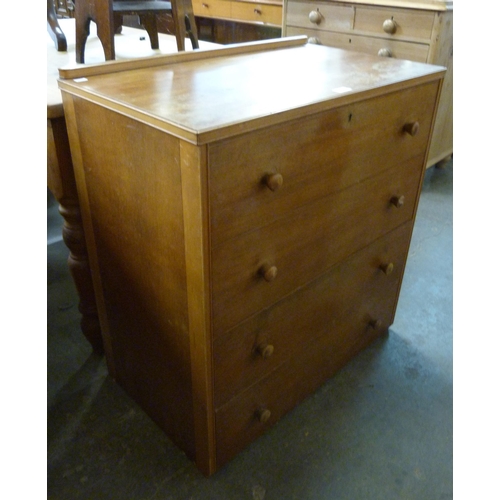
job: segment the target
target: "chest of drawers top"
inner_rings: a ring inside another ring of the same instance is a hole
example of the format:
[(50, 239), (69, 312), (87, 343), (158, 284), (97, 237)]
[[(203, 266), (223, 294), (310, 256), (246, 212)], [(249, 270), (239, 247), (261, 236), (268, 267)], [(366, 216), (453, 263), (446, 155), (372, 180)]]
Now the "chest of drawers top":
[(445, 68), (395, 60), (375, 60), (371, 57), (326, 47), (310, 46), (304, 36), (299, 36), (250, 44), (230, 46), (219, 49), (148, 58), (138, 61), (116, 61), (111, 64), (60, 70), (59, 86), (64, 91), (104, 105), (108, 108), (132, 117), (194, 144), (204, 144), (293, 119), (387, 92), (390, 87), (396, 89), (440, 78)]

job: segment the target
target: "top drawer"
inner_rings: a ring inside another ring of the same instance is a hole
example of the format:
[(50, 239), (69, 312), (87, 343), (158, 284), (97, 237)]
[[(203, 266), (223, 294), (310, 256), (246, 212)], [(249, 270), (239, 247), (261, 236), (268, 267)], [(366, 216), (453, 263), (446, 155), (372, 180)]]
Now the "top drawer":
[(223, 0), (192, 0), (193, 11), (195, 16), (206, 17), (229, 18), (231, 17), (231, 2)]
[(282, 7), (278, 5), (273, 5), (262, 3), (248, 2), (237, 1), (232, 2), (231, 13), (232, 18), (243, 21), (256, 22), (267, 24), (272, 24), (280, 27), (282, 23)]
[[(396, 166), (426, 151), (438, 86), (437, 82), (424, 85), (370, 99), (277, 126), (238, 136), (209, 146), (209, 190), (212, 246), (217, 246), (238, 235), (270, 223), (287, 215), (290, 211), (320, 198), (342, 190), (369, 177)], [(404, 125), (417, 121), (421, 126), (416, 136), (404, 132)]]
[(287, 11), (287, 25), (308, 28), (314, 27), (318, 29), (329, 31), (348, 31), (352, 29), (354, 20), (354, 8), (350, 6), (346, 6), (332, 5), (328, 3), (318, 2), (297, 2), (289, 1)]
[(430, 12), (415, 11), (387, 8), (356, 7), (354, 22), (354, 31), (359, 32), (368, 33), (374, 35), (397, 38), (408, 40), (421, 41), (428, 42), (431, 37), (434, 20), (434, 14)]

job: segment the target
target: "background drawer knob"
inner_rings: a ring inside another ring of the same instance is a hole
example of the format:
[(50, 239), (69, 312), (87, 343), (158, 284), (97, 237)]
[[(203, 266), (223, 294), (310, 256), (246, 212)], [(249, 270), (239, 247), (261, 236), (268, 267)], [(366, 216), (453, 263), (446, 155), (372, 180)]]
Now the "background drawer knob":
[(385, 273), (383, 274), (389, 275), (393, 272), (394, 268), (394, 264), (391, 262), (392, 263), (388, 263), (380, 265), (380, 269)]
[(400, 196), (393, 196), (390, 201), (392, 205), (393, 205), (397, 208), (403, 207), (405, 200), (404, 194)]
[(378, 51), (378, 56), (385, 57), (392, 57), (392, 53), (391, 50), (386, 48), (383, 48)]
[(276, 173), (274, 174), (269, 174), (264, 177), (264, 182), (269, 189), (273, 191), (277, 190), (282, 186), (283, 182), (283, 177), (280, 173)]
[(271, 412), (269, 409), (265, 408), (259, 408), (261, 409), (257, 410), (256, 415), (257, 419), (262, 423), (264, 423), (268, 421), (271, 416)]
[(307, 41), (307, 43), (312, 44), (322, 45), (321, 41), (320, 40), (318, 37), (309, 37)]
[(383, 29), (386, 33), (390, 34), (394, 34), (396, 32), (397, 26), (394, 20), (392, 19), (388, 19), (383, 22)]
[(309, 14), (309, 18), (310, 22), (314, 24), (318, 24), (321, 22), (322, 16), (318, 9), (315, 11), (311, 11)]
[(266, 281), (270, 282), (274, 280), (277, 276), (278, 271), (276, 266), (273, 266), (269, 264), (264, 264), (260, 269), (260, 273), (264, 278)]
[(418, 134), (419, 130), (419, 123), (420, 122), (416, 121), (414, 122), (410, 122), (405, 124), (403, 128), (404, 132), (408, 133), (411, 136), (415, 136)]
[(370, 327), (371, 327), (374, 329), (380, 329), (382, 326), (382, 321), (379, 319), (374, 319), (369, 322)]
[(272, 345), (264, 343), (258, 345), (257, 350), (257, 351), (262, 357), (267, 359), (273, 355), (274, 349), (273, 345)]

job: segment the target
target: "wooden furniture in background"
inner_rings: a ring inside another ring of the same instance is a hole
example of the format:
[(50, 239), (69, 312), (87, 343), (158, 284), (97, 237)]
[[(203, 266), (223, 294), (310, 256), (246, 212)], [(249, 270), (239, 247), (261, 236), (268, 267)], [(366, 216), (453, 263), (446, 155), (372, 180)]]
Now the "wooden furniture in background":
[(72, 277), (79, 297), (79, 310), (81, 314), (81, 330), (96, 353), (103, 353), (102, 338), (93, 285), (88, 259), (85, 236), (82, 224), (79, 201), (73, 169), (64, 115), (57, 106), (47, 105), (47, 185), (59, 204), (59, 211), (65, 221), (62, 230), (63, 239), (69, 250), (68, 265)]
[(85, 63), (85, 44), (89, 34), (90, 22), (95, 21), (97, 28), (97, 34), (102, 44), (106, 60), (115, 60), (115, 53), (114, 36), (121, 28), (124, 15), (135, 15), (139, 16), (141, 24), (147, 32), (150, 39), (151, 49), (159, 49), (157, 16), (164, 14), (172, 15), (173, 19), (178, 50), (185, 50), (185, 38), (189, 37), (193, 48), (199, 48), (195, 20), (192, 7), (191, 0), (136, 0), (132, 1), (94, 0), (78, 0), (76, 4), (75, 16), (76, 22), (76, 62)]
[(441, 97), (428, 160), (428, 167), (447, 160), (453, 150), (453, 0), (284, 0), (283, 36), (306, 34), (312, 42), (376, 55), (429, 63), (447, 67), (447, 72)]
[(197, 20), (200, 35), (217, 43), (225, 44), (268, 39), (281, 37), (282, 15), (283, 0), (193, 0), (193, 10)]
[(55, 7), (53, 0), (47, 0), (47, 30), (54, 43), (57, 50), (60, 51), (67, 51), (67, 43), (66, 38), (59, 24), (57, 15)]
[(360, 350), (389, 329), (394, 317), (445, 68), (307, 44), (305, 36), (226, 47), (202, 53), (185, 53), (60, 72), (64, 104), (98, 304), (109, 372), (207, 475), (213, 473), (338, 370)]
[(193, 9), (196, 16), (229, 20), (238, 22), (262, 24), (281, 27), (282, 21), (282, 0), (261, 0), (257, 1), (249, 0), (193, 0)]

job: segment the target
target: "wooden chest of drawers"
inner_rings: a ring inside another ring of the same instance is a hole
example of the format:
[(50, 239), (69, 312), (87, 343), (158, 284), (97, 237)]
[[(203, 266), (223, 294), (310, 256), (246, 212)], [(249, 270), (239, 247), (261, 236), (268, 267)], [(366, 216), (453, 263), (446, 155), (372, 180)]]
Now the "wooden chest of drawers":
[[(210, 475), (261, 434), (391, 325), (394, 317), (444, 72), (442, 67), (386, 59), (305, 43), (305, 36), (132, 61), (123, 61), (62, 71), (60, 80), (107, 358), (110, 373), (206, 474)], [(267, 84), (271, 75), (276, 87)]]
[(446, 75), (433, 134), (427, 166), (431, 166), (450, 156), (453, 150), (453, 0), (284, 0), (283, 35), (307, 35), (311, 42), (388, 57), (412, 60), (445, 66), (448, 70)]

